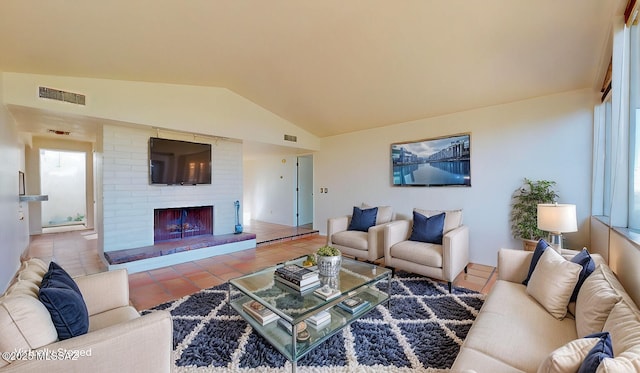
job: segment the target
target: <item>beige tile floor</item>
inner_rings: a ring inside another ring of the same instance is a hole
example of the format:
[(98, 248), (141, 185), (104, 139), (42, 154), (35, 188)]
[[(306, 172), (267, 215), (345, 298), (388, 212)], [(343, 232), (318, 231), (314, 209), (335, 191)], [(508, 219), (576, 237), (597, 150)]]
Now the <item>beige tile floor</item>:
[[(256, 270), (276, 264), (285, 260), (308, 254), (325, 244), (326, 237), (315, 234), (305, 234), (294, 240), (288, 238), (279, 240), (272, 238), (268, 239), (269, 245), (263, 245), (256, 248), (184, 263), (129, 275), (130, 293), (131, 303), (140, 311), (168, 301), (217, 285), (225, 283), (228, 279), (252, 272)], [(89, 230), (77, 230), (69, 232), (48, 233), (32, 237), (28, 252), (30, 256), (40, 258), (46, 261), (55, 260), (73, 276), (84, 275), (107, 270), (98, 254), (96, 233)], [(455, 285), (486, 293), (496, 280), (496, 272), (494, 267), (471, 263), (467, 274), (461, 273), (454, 282)], [(262, 237), (268, 237), (270, 230), (255, 222), (253, 228), (263, 230)], [(287, 227), (269, 225), (269, 227), (279, 230), (278, 234), (287, 235)], [(298, 231), (299, 228), (288, 227), (289, 231)]]

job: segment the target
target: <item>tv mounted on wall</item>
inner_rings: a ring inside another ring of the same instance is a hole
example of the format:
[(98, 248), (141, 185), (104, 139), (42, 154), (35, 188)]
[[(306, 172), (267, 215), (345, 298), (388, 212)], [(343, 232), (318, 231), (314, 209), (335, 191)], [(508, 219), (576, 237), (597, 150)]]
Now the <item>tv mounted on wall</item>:
[(176, 185), (184, 185), (211, 184), (211, 144), (199, 143), (151, 137), (149, 143), (150, 165), (150, 184)]

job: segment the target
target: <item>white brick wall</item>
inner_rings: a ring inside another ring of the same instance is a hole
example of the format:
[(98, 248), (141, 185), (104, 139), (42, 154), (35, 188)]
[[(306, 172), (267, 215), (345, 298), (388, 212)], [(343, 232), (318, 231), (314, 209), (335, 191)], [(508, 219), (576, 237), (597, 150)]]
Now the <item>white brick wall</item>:
[[(242, 143), (223, 140), (209, 140), (198, 137), (196, 142), (207, 142), (212, 144), (212, 184), (191, 186), (165, 186), (149, 184), (148, 155), (148, 140), (156, 135), (155, 131), (142, 129), (105, 125), (103, 131), (103, 231), (105, 252), (153, 245), (153, 230), (154, 208), (163, 208), (214, 205), (214, 234), (218, 235), (222, 234), (233, 233), (235, 224), (235, 212), (234, 201), (242, 199), (243, 176), (242, 171)], [(171, 137), (163, 134), (165, 138)]]

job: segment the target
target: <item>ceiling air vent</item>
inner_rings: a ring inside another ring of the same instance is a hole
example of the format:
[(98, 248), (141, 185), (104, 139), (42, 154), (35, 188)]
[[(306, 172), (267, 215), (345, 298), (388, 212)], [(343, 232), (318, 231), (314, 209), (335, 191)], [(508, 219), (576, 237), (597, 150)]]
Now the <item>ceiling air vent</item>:
[(284, 136), (284, 140), (286, 141), (297, 142), (297, 136), (291, 135), (289, 135), (285, 134)]
[(39, 97), (49, 99), (60, 101), (67, 102), (80, 105), (85, 105), (85, 95), (69, 92), (64, 91), (51, 88), (43, 87), (39, 87)]

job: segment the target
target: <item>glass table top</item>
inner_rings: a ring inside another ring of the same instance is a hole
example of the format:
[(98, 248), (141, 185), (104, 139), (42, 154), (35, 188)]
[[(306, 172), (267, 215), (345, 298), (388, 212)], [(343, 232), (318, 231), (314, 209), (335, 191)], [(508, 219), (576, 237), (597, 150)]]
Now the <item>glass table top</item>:
[(260, 302), (280, 316), (290, 321), (296, 322), (307, 317), (332, 302), (337, 302), (346, 296), (350, 296), (352, 292), (361, 291), (363, 286), (376, 283), (386, 277), (390, 277), (391, 270), (389, 269), (343, 257), (340, 271), (337, 277), (326, 277), (320, 276), (320, 280), (323, 285), (328, 284), (341, 292), (342, 296), (329, 300), (325, 300), (313, 294), (313, 290), (302, 293), (285, 285), (274, 279), (274, 274), (277, 268), (291, 264), (301, 264), (307, 256), (303, 256), (251, 274), (232, 279), (228, 282), (248, 296)]

